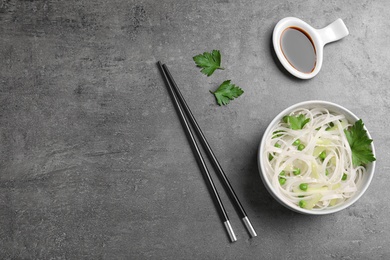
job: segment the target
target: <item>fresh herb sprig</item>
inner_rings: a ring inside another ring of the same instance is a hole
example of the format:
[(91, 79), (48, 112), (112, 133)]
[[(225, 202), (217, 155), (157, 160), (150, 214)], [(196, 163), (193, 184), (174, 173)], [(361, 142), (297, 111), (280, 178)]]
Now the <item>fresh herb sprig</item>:
[(244, 93), (244, 91), (239, 87), (231, 83), (231, 80), (226, 80), (220, 85), (216, 91), (210, 91), (215, 97), (218, 104), (219, 105), (225, 105), (229, 104), (230, 100), (234, 100), (233, 99), (238, 97)]
[(307, 118), (303, 115), (301, 114), (297, 116), (284, 116), (283, 119), (284, 122), (290, 125), (291, 129), (295, 130), (299, 130), (304, 128), (303, 127), (310, 121), (310, 118)]
[(371, 144), (373, 140), (369, 138), (365, 129), (364, 128), (364, 124), (360, 118), (354, 125), (344, 131), (345, 134), (352, 151), (352, 162), (355, 167), (367, 164), (376, 160), (374, 156), (371, 148)]
[(219, 50), (213, 50), (211, 53), (207, 52), (194, 56), (193, 59), (198, 67), (202, 68), (201, 72), (207, 76), (211, 76), (214, 72), (215, 70), (219, 69), (224, 70), (224, 69), (221, 65), (221, 54)]

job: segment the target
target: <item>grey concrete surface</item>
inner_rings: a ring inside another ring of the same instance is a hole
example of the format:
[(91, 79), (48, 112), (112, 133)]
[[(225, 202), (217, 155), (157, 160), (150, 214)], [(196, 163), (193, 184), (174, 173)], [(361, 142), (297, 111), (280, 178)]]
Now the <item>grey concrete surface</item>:
[[(0, 7), (0, 259), (390, 259), (389, 156), (389, 116), (390, 42), (389, 1), (282, 1), (248, 0), (180, 1), (168, 0), (60, 1), (46, 0), (28, 1), (2, 0)], [(363, 119), (375, 142), (377, 155), (377, 167), (372, 184), (362, 198), (351, 207), (338, 213), (324, 216), (305, 216), (291, 212), (277, 203), (265, 189), (260, 179), (256, 160), (257, 148), (263, 133), (271, 119), (283, 109), (297, 102), (312, 99), (326, 100), (345, 106)], [(218, 182), (216, 181), (238, 239), (236, 243), (230, 243), (206, 187), (156, 64), (160, 60), (168, 65), (235, 189), (259, 236), (251, 239)], [(351, 34), (341, 41), (326, 46), (322, 70), (314, 79), (305, 81), (295, 79), (280, 70), (273, 57), (271, 38), (273, 28), (278, 21), (287, 16), (299, 17), (316, 28), (322, 27), (342, 17)], [(216, 72), (210, 77), (203, 76), (192, 60), (192, 56), (213, 49), (221, 49), (225, 70)], [(218, 107), (210, 91), (229, 78), (246, 92), (226, 107)]]

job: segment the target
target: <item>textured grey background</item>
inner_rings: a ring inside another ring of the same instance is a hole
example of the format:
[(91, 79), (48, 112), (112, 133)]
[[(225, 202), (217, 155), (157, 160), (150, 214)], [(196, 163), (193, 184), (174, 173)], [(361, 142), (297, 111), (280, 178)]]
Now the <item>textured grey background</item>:
[[(0, 8), (0, 259), (390, 259), (389, 156), (389, 83), (390, 1), (257, 1), (253, 0), (151, 1), (100, 0), (34, 1), (1, 0)], [(377, 155), (377, 167), (372, 184), (363, 197), (353, 206), (336, 214), (312, 217), (294, 213), (280, 206), (266, 191), (259, 177), (256, 158), (257, 148), (265, 128), (274, 116), (289, 105), (309, 99), (327, 100), (345, 106), (363, 119), (375, 142)], [(221, 192), (238, 239), (237, 243), (230, 243), (210, 197), (156, 64), (159, 59), (168, 65), (242, 202), (259, 236), (251, 239), (225, 195)], [(341, 17), (351, 33), (342, 41), (326, 46), (322, 70), (314, 79), (305, 81), (294, 79), (279, 69), (273, 58), (270, 41), (273, 28), (278, 21), (287, 16), (299, 17), (316, 28), (323, 27)], [(210, 78), (201, 74), (192, 61), (192, 56), (213, 49), (221, 49), (225, 71), (218, 71)], [(246, 91), (241, 97), (225, 107), (218, 107), (211, 93), (224, 79), (230, 79)]]

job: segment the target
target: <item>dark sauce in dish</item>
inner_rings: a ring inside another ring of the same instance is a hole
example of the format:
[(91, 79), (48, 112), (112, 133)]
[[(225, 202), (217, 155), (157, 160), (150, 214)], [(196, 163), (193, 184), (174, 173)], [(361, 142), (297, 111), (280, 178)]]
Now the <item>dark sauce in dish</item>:
[(306, 73), (311, 73), (314, 69), (316, 65), (316, 51), (313, 43), (309, 35), (301, 29), (296, 27), (289, 27), (283, 31), (281, 38), (281, 48), (284, 55), (289, 63), (296, 69), (301, 72)]

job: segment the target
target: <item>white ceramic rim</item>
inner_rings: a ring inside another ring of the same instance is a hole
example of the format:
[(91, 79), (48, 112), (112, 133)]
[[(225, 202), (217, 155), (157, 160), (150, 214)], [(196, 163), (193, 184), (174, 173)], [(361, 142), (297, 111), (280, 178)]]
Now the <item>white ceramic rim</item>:
[[(268, 126), (264, 133), (259, 146), (258, 155), (258, 166), (261, 178), (265, 186), (272, 196), (282, 205), (296, 212), (311, 215), (324, 215), (334, 213), (342, 210), (352, 205), (365, 193), (371, 182), (375, 171), (376, 161), (372, 162), (367, 169), (368, 178), (365, 183), (362, 184), (361, 190), (356, 192), (354, 196), (348, 199), (346, 202), (339, 206), (333, 208), (321, 210), (309, 210), (301, 208), (281, 196), (280, 192), (275, 189), (266, 175), (265, 170), (262, 163), (263, 157), (265, 140), (275, 124), (281, 120), (285, 115), (298, 108), (302, 107), (306, 108), (323, 107), (327, 108), (330, 112), (340, 113), (345, 115), (348, 121), (356, 121), (360, 119), (349, 110), (337, 104), (331, 102), (318, 100), (309, 100), (311, 101), (306, 101), (295, 104), (285, 109), (274, 118)], [(373, 142), (372, 141), (371, 146), (374, 155), (376, 154)], [(365, 128), (370, 139), (372, 138), (368, 130)]]
[[(323, 51), (324, 45), (319, 34), (316, 29), (309, 25), (305, 22), (297, 18), (293, 17), (286, 17), (279, 21), (275, 27), (273, 33), (273, 44), (275, 52), (278, 58), (285, 69), (293, 75), (299, 78), (304, 79), (309, 79), (317, 75), (320, 70), (322, 66), (323, 58)], [(296, 27), (300, 28), (306, 32), (310, 37), (314, 46), (316, 54), (316, 62), (314, 70), (310, 73), (305, 73), (301, 72), (294, 68), (286, 58), (282, 51), (280, 42), (282, 34), (286, 28), (290, 27)]]

